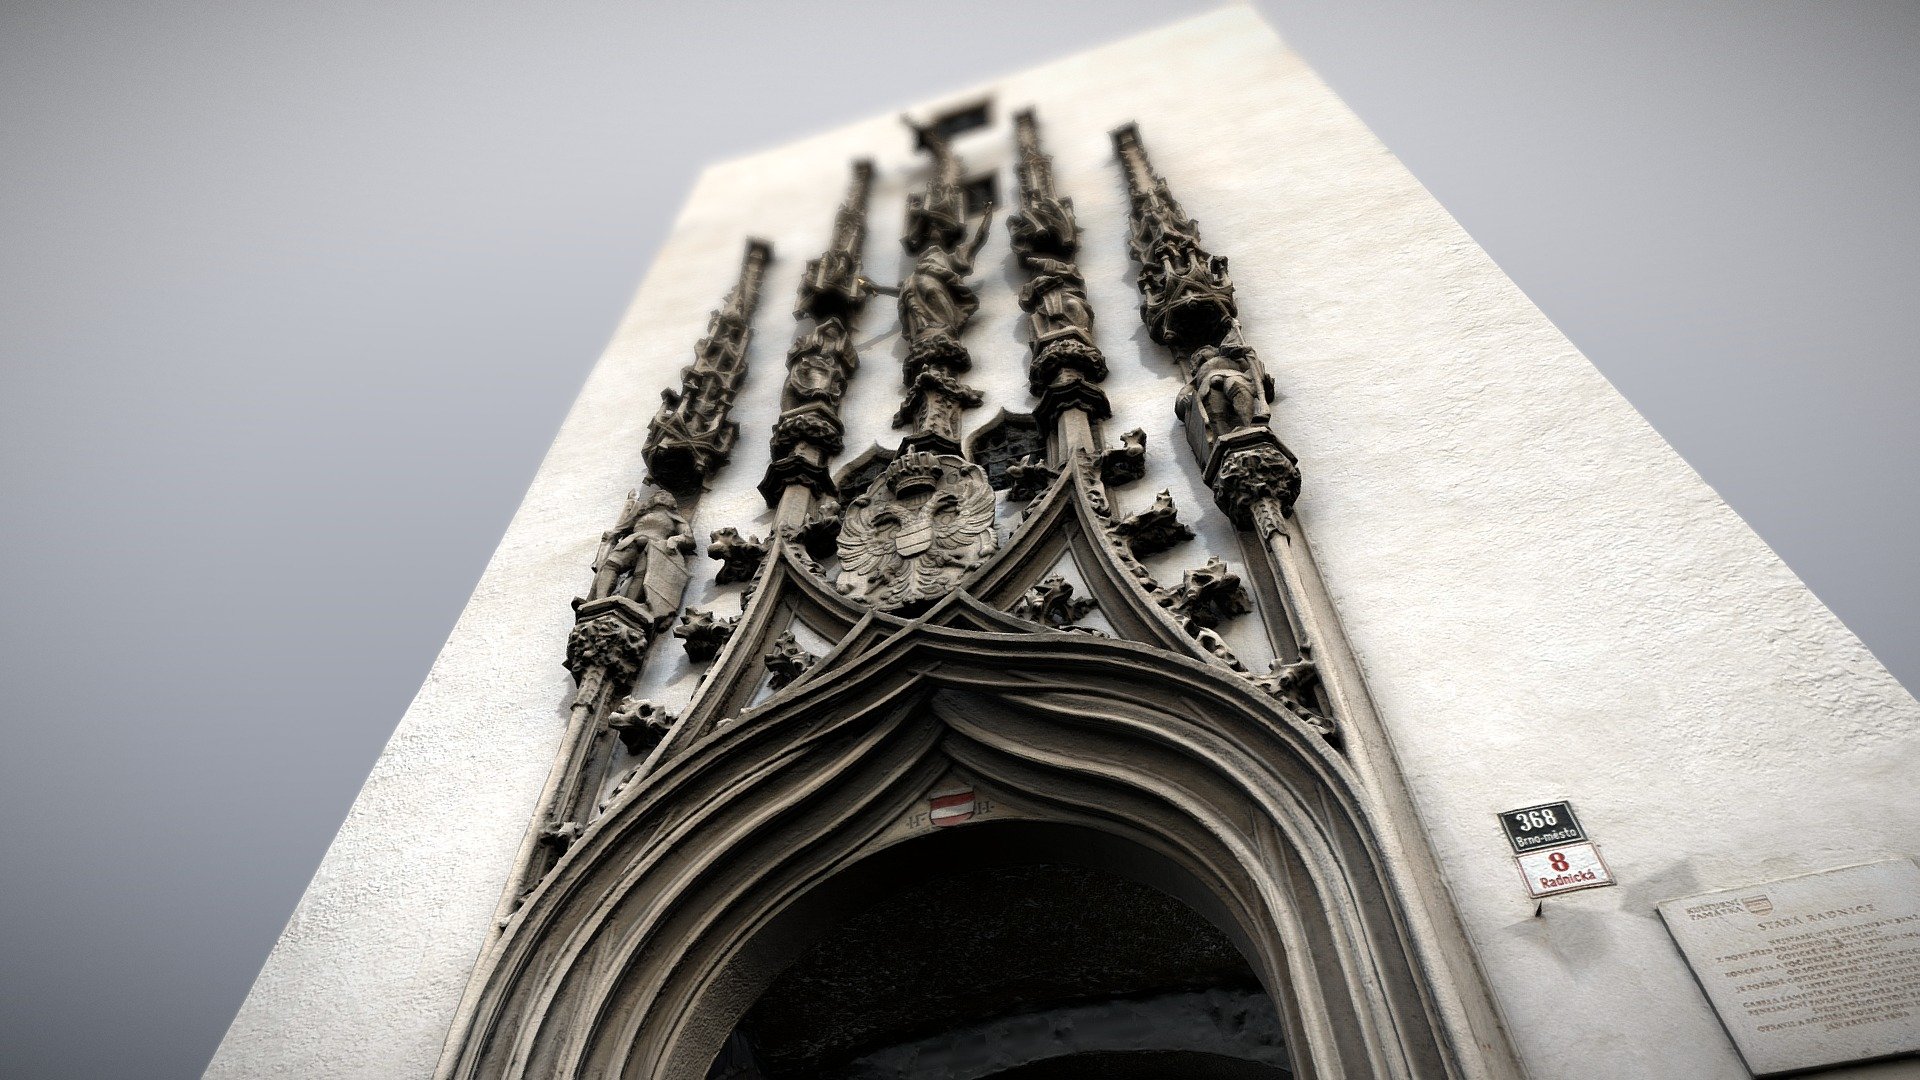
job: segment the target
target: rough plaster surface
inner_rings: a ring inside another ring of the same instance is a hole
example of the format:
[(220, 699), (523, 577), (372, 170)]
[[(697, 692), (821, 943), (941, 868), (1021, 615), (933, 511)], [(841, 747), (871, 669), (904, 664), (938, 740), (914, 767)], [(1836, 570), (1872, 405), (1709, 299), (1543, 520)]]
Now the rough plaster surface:
[[(958, 143), (971, 172), (999, 167), (1002, 192), (1013, 191), (1006, 112), (1031, 102), (1087, 234), (1082, 262), (1112, 368), (1113, 430), (1147, 429), (1154, 469), (1116, 500), (1129, 513), (1168, 486), (1202, 538), (1152, 561), (1163, 578), (1215, 551), (1239, 561), (1174, 428), (1174, 368), (1141, 331), (1124, 243), (1124, 198), (1106, 132), (1136, 119), (1154, 160), (1215, 250), (1231, 255), (1245, 326), (1282, 389), (1274, 420), (1307, 472), (1299, 511), (1397, 749), (1424, 826), (1529, 1073), (1540, 1080), (1734, 1080), (1747, 1075), (1654, 913), (1658, 900), (1913, 852), (1919, 845), (1917, 704), (1550, 324), (1343, 104), (1246, 9), (1235, 8), (995, 82), (997, 124)], [(765, 533), (767, 514), (757, 495), (800, 265), (822, 247), (853, 156), (878, 159), (867, 260), (872, 277), (897, 279), (903, 194), (922, 177), (899, 122), (889, 116), (707, 171), (563, 428), (428, 679), (391, 740), (212, 1063), (212, 1078), (423, 1077), (431, 1073), (562, 732), (570, 682), (558, 662), (597, 537), (641, 475), (644, 426), (732, 278), (745, 235), (776, 244), (739, 411), (744, 432), (733, 464), (696, 510), (696, 532), (728, 525)], [(1535, 902), (1527, 900), (1493, 814), (1555, 798), (1570, 798), (1622, 884)], [(969, 421), (1030, 405), (1005, 231), (998, 225), (981, 259), (983, 309), (969, 335), (987, 402)], [(891, 304), (878, 299), (861, 326), (863, 368), (848, 397), (849, 457), (870, 441), (893, 441), (900, 352)], [(699, 673), (673, 648), (656, 651), (642, 691), (670, 702), (689, 696)], [(733, 613), (738, 586), (717, 590), (697, 576), (687, 601)], [(1822, 1074), (1861, 1080), (1920, 1076), (1909, 1061)], [(1264, 652), (1246, 619), (1233, 642), (1254, 667)]]

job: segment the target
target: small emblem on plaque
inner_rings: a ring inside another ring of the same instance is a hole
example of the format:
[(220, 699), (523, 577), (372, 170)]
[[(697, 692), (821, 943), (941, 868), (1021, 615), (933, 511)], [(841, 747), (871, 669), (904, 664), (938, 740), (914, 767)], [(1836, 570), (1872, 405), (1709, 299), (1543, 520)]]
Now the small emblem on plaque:
[(929, 816), (932, 825), (939, 827), (955, 826), (974, 818), (976, 806), (976, 798), (972, 787), (957, 788), (944, 788), (931, 794), (929, 798)]
[(1741, 902), (1746, 911), (1757, 916), (1763, 916), (1773, 913), (1774, 905), (1770, 897), (1763, 894), (1754, 896), (1742, 898)]

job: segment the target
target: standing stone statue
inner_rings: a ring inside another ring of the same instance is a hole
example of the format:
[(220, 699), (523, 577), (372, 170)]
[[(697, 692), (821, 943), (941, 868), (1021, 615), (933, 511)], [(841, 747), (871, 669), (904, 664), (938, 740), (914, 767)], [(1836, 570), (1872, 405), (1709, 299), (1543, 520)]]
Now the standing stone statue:
[(959, 334), (978, 309), (978, 298), (965, 279), (972, 273), (974, 262), (986, 238), (993, 214), (990, 206), (966, 247), (955, 250), (932, 244), (918, 253), (913, 271), (898, 289), (900, 318), (914, 356), (962, 352)]
[(625, 509), (615, 527), (603, 534), (600, 552), (595, 564), (595, 577), (589, 601), (618, 595), (643, 606), (656, 621), (672, 618), (690, 573), (687, 559), (697, 548), (688, 523), (679, 513), (675, 496), (660, 490), (643, 501), (630, 491)]

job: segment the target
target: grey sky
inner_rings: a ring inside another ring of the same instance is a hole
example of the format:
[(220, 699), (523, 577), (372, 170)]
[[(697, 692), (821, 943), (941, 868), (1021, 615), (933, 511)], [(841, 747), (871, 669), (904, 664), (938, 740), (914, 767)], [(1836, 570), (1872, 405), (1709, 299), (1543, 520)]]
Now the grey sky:
[[(471, 587), (575, 392), (701, 164), (763, 147), (1215, 6), (1183, 2), (904, 4), (75, 4), (14, 1), (0, 8), (0, 681), (0, 1073), (27, 1078), (197, 1076)], [(1264, 0), (1258, 5), (1540, 306), (1910, 688), (1920, 684), (1919, 472), (1920, 342), (1920, 4)]]

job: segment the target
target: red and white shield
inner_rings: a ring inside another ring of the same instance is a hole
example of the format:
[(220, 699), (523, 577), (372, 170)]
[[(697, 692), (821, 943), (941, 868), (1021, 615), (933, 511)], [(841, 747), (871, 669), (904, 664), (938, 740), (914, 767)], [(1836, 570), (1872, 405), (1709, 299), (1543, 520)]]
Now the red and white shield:
[(930, 793), (929, 802), (930, 818), (932, 825), (939, 827), (958, 825), (972, 818), (975, 812), (975, 793), (971, 787), (947, 786)]

